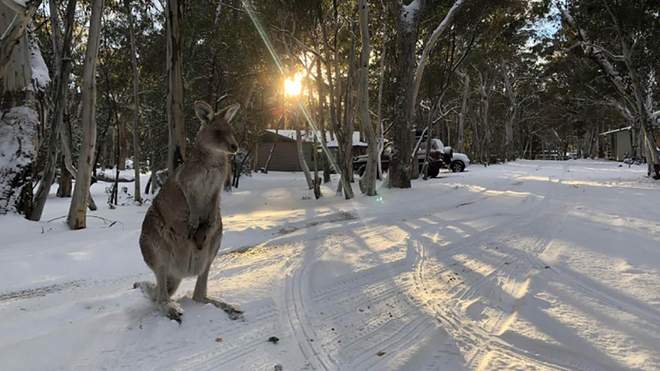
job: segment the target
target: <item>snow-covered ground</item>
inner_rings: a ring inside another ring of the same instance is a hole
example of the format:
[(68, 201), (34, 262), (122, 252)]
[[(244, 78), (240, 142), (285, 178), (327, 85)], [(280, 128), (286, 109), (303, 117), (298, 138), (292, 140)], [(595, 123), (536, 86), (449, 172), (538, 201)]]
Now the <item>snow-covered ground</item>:
[(213, 306), (197, 304), (190, 299), (194, 281), (186, 281), (176, 294), (185, 311), (182, 325), (159, 316), (140, 291), (131, 289), (134, 281), (153, 279), (140, 254), (137, 242), (146, 206), (123, 206), (111, 211), (104, 203), (103, 183), (92, 187), (100, 208), (86, 230), (70, 232), (63, 222), (69, 200), (50, 198), (43, 223), (31, 223), (14, 216), (0, 217), (0, 370), (145, 370), (274, 370), (278, 364), (284, 370), (345, 370), (574, 369), (579, 370), (660, 369), (660, 184), (643, 177), (643, 167), (618, 167), (617, 163), (589, 161), (547, 162), (521, 161), (487, 168), (472, 166), (469, 172), (414, 183), (414, 190), (380, 190), (380, 197), (345, 201), (325, 187), (326, 198), (302, 200), (304, 178), (299, 174), (274, 173), (241, 179), (241, 188), (223, 196), (225, 239), (210, 278), (209, 294), (242, 307), (246, 321), (233, 321)]

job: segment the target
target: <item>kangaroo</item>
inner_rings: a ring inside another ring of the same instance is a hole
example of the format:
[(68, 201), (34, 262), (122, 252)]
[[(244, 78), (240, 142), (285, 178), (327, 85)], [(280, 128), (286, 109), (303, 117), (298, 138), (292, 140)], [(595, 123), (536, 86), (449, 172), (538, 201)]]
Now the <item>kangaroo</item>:
[(193, 300), (204, 303), (210, 303), (223, 310), (233, 319), (242, 318), (242, 312), (230, 305), (207, 297), (207, 283), (210, 266), (220, 247), (223, 229), (220, 208), (220, 196), (227, 170), (226, 165), (227, 155), (235, 153), (239, 148), (230, 124), (241, 105), (235, 104), (219, 112), (214, 112), (210, 105), (201, 100), (194, 103), (194, 110), (202, 125), (197, 135), (189, 159), (173, 172), (167, 180), (145, 215), (139, 242), (144, 261), (155, 274), (157, 282), (137, 282), (133, 287), (142, 289), (158, 306), (162, 314), (180, 323), (183, 311), (180, 305), (171, 299), (183, 278), (197, 276)]

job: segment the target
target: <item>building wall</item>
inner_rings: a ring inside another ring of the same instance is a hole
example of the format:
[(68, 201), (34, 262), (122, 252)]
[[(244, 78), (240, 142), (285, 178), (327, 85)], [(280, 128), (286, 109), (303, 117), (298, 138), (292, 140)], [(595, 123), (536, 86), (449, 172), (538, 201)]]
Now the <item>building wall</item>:
[(630, 157), (632, 154), (632, 145), (631, 130), (624, 130), (626, 131), (621, 131), (614, 134), (616, 136), (615, 157), (616, 161), (623, 161), (626, 157)]
[[(302, 171), (299, 164), (295, 142), (275, 142), (275, 146), (268, 170), (271, 171)], [(257, 153), (256, 169), (260, 169), (264, 168), (274, 142), (264, 142), (258, 144)], [(312, 157), (312, 143), (303, 143), (303, 150), (307, 164), (311, 169), (313, 168)]]

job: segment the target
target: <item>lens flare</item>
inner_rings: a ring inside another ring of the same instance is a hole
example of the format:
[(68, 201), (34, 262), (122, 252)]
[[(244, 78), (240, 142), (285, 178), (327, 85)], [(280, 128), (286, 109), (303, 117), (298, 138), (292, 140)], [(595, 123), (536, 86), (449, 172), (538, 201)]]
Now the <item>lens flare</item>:
[(300, 95), (302, 91), (302, 81), (305, 75), (301, 73), (296, 73), (294, 76), (286, 78), (284, 82), (284, 90), (285, 96), (290, 97), (296, 97)]

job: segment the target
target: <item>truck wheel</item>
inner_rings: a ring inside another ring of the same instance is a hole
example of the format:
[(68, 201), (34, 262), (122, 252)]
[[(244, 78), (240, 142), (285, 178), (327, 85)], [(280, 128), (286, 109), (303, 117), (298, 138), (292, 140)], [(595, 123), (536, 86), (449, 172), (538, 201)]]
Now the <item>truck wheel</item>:
[(464, 162), (456, 160), (458, 161), (453, 161), (451, 164), (451, 168), (452, 172), (463, 172), (465, 168)]

